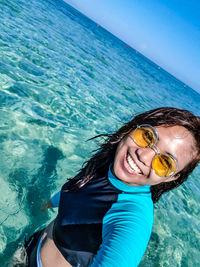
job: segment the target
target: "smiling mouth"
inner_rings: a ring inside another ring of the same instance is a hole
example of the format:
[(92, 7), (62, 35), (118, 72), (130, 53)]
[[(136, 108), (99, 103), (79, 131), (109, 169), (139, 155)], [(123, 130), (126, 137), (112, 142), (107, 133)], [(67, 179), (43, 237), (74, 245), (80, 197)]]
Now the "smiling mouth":
[(141, 169), (137, 166), (130, 154), (127, 152), (126, 160), (127, 160), (128, 165), (131, 169), (132, 170), (138, 174), (142, 174), (142, 173)]

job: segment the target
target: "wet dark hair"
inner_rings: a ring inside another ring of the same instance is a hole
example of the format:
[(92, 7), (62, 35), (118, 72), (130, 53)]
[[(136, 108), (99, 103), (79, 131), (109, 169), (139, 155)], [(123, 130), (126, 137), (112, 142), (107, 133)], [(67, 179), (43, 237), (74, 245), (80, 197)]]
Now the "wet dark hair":
[(174, 181), (161, 183), (160, 184), (151, 186), (152, 199), (154, 203), (158, 201), (162, 194), (171, 190), (177, 187), (183, 183), (199, 162), (200, 158), (200, 118), (194, 115), (190, 111), (175, 108), (167, 107), (163, 107), (152, 110), (143, 113), (136, 116), (130, 121), (123, 126), (116, 132), (113, 134), (105, 134), (99, 135), (89, 140), (101, 137), (105, 138), (104, 142), (100, 146), (100, 150), (96, 153), (86, 162), (84, 164), (82, 168), (78, 174), (68, 182), (68, 189), (74, 191), (78, 190), (80, 188), (92, 179), (96, 177), (101, 177), (106, 176), (110, 165), (114, 160), (115, 153), (118, 145), (120, 142), (129, 132), (137, 127), (137, 125), (144, 124), (149, 124), (153, 126), (162, 126), (166, 127), (175, 126), (183, 126), (191, 133), (194, 138), (195, 142), (195, 148), (197, 152), (197, 156), (181, 171), (177, 174), (178, 178)]

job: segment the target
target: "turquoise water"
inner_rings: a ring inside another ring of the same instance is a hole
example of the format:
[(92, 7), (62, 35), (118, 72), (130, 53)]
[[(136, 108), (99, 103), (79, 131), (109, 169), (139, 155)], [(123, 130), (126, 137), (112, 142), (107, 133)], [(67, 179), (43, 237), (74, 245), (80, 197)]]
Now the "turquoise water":
[[(111, 133), (134, 115), (149, 109), (164, 106), (172, 106), (187, 109), (199, 115), (200, 95), (170, 75), (119, 40), (63, 2), (52, 0), (34, 0), (30, 1), (20, 0), (0, 0), (0, 7), (0, 126), (0, 149), (1, 153), (0, 172), (0, 266), (5, 266), (16, 249), (23, 239), (41, 225), (45, 225), (56, 216), (56, 211), (51, 211), (47, 214), (40, 212), (40, 204), (58, 190), (68, 177), (74, 176), (83, 162), (91, 156), (91, 151), (98, 146), (94, 141), (86, 142), (86, 140), (100, 133)], [(200, 195), (199, 166), (184, 185), (163, 197), (155, 207), (155, 222), (151, 239), (146, 253), (140, 266), (199, 266), (200, 258), (199, 250), (200, 246), (199, 207)]]

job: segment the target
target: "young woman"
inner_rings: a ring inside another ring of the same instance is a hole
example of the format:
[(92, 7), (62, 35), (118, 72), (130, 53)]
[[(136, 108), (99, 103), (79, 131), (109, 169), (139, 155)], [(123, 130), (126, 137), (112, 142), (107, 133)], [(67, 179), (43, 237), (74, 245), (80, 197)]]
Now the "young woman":
[(153, 203), (157, 202), (162, 194), (182, 184), (198, 163), (200, 159), (200, 118), (185, 110), (164, 107), (146, 112), (135, 117), (112, 135), (105, 135), (107, 139), (100, 147), (97, 153), (89, 160), (75, 177), (62, 186), (62, 190), (55, 195), (48, 203), (48, 207), (59, 206), (58, 215), (55, 220), (46, 229), (32, 236), (26, 245), (29, 258), (29, 266), (57, 267), (74, 266), (111, 267), (115, 266), (132, 267), (138, 265), (147, 247), (151, 234), (153, 222)]

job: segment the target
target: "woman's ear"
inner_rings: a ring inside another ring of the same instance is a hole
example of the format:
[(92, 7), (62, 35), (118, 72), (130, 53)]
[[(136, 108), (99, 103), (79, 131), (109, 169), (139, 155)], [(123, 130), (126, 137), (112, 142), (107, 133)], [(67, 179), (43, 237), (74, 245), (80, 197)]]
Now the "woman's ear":
[(176, 180), (180, 177), (180, 174), (177, 174), (172, 177), (169, 177), (169, 178), (164, 181), (166, 182), (170, 182)]

